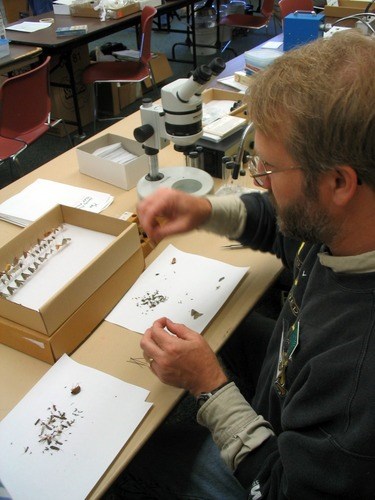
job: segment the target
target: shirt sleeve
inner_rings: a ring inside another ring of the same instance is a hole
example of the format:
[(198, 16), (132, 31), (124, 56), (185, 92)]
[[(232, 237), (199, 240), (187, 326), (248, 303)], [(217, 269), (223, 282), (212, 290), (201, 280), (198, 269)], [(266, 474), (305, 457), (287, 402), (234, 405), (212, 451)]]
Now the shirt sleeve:
[(257, 448), (274, 434), (269, 423), (261, 416), (256, 413), (242, 395), (236, 385), (232, 382), (213, 395), (200, 409), (197, 416), (197, 422), (209, 429), (215, 442), (219, 448), (222, 458), (233, 472), (242, 460), (249, 453)]
[(230, 239), (236, 240), (241, 236), (245, 228), (247, 215), (246, 207), (242, 200), (237, 195), (229, 195), (225, 196), (207, 196), (207, 198), (211, 204), (212, 210), (209, 220), (199, 228), (200, 229), (220, 235), (228, 237)]

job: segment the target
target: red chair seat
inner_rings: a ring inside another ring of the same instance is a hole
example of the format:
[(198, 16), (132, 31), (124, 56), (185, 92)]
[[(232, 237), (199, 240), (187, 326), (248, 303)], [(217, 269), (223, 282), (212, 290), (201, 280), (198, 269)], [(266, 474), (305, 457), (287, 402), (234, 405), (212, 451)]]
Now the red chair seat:
[(88, 84), (96, 82), (124, 82), (141, 81), (149, 77), (149, 70), (147, 66), (138, 61), (111, 61), (109, 62), (100, 62), (92, 64), (86, 68), (83, 74), (83, 80), (85, 84)]
[(26, 148), (26, 144), (15, 139), (12, 139), (0, 136), (0, 161), (2, 161), (11, 157), (19, 153), (24, 149)]
[(49, 131), (51, 127), (47, 124), (45, 123), (46, 124), (41, 124), (33, 129), (29, 130), (25, 133), (21, 134), (17, 136), (17, 140), (20, 140), (24, 142), (28, 145), (32, 144), (35, 141), (44, 134)]
[(247, 15), (239, 14), (230, 14), (220, 19), (220, 24), (233, 27), (249, 29), (255, 29), (264, 27), (269, 21), (268, 17), (252, 15), (248, 14)]
[(0, 156), (1, 160), (11, 159), (13, 163), (17, 164), (19, 172), (21, 171), (17, 156), (22, 151), (30, 144), (46, 133), (49, 129), (63, 120), (51, 120), (50, 116), (51, 110), (51, 101), (49, 93), (49, 63), (51, 58), (49, 55), (42, 64), (21, 74), (6, 79), (0, 87)]

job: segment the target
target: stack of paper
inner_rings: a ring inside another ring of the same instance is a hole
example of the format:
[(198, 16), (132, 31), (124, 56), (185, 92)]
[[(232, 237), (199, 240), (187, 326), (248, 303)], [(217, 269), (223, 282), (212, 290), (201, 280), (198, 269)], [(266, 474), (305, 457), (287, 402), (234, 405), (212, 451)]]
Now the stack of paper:
[(99, 148), (93, 152), (93, 155), (108, 160), (112, 161), (117, 163), (124, 164), (132, 160), (137, 158), (137, 156), (131, 153), (124, 148), (121, 143), (115, 143), (110, 145)]
[(244, 118), (233, 116), (223, 116), (223, 117), (203, 127), (203, 138), (215, 142), (219, 142), (229, 136), (236, 132), (247, 124), (246, 119)]
[(6, 30), (10, 30), (23, 32), (32, 33), (40, 30), (49, 28), (50, 27), (52, 23), (50, 22), (37, 22), (25, 21), (20, 23), (9, 26), (6, 27)]
[(87, 189), (64, 184), (43, 179), (38, 179), (19, 193), (4, 202), (0, 206), (0, 219), (24, 227), (30, 224), (49, 210), (58, 204), (64, 205), (85, 210), (96, 213), (100, 213), (111, 204), (114, 198), (109, 194)]

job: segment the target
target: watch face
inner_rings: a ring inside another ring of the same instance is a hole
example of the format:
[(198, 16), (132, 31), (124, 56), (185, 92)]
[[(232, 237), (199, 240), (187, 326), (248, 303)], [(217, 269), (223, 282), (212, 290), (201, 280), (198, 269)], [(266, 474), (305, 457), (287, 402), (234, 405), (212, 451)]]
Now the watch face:
[(213, 395), (210, 393), (203, 393), (199, 395), (197, 399), (197, 403), (198, 407), (200, 407)]

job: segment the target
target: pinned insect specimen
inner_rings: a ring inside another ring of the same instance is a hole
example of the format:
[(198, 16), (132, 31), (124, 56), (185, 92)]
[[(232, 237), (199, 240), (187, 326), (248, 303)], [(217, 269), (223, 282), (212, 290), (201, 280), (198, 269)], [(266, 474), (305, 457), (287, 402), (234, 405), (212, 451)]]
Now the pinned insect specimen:
[(154, 292), (146, 292), (146, 294), (142, 297), (135, 297), (134, 300), (137, 300), (137, 307), (149, 307), (147, 308), (152, 309), (154, 308), (161, 303), (165, 302), (169, 299), (168, 298), (167, 296), (163, 295), (157, 290)]
[(193, 319), (197, 319), (204, 314), (197, 311), (194, 309), (191, 310), (191, 317), (192, 315)]
[(0, 297), (8, 299), (16, 293), (32, 276), (41, 265), (63, 248), (70, 243), (71, 239), (63, 236), (64, 226), (62, 225), (45, 233), (43, 239), (37, 239), (37, 243), (27, 251), (23, 251), (21, 257), (15, 257), (10, 265), (9, 262), (2, 271), (0, 269)]
[(137, 364), (135, 365), (141, 366), (145, 366), (149, 367), (149, 363), (143, 357), (139, 358), (134, 357), (130, 357), (127, 361), (127, 362)]
[(177, 261), (176, 258), (173, 258), (171, 262), (172, 265), (176, 264)]
[[(42, 453), (48, 452), (52, 454), (55, 452), (60, 451), (71, 433), (71, 429), (74, 425), (77, 418), (83, 418), (83, 412), (77, 408), (71, 411), (69, 416), (66, 411), (59, 410), (56, 404), (54, 404), (47, 408), (48, 413), (47, 416), (38, 418), (33, 425), (38, 427), (38, 435), (37, 439), (39, 444), (44, 446), (40, 449)], [(24, 453), (28, 453), (31, 454), (30, 446), (24, 447)]]
[(81, 388), (80, 385), (77, 384), (76, 386), (71, 389), (71, 393), (72, 395), (76, 395), (80, 393), (81, 392)]
[[(224, 275), (223, 277), (219, 278), (218, 283), (219, 281), (219, 283), (225, 279)], [(216, 285), (216, 290), (220, 289), (220, 285), (218, 285), (217, 287)]]

